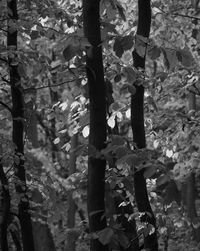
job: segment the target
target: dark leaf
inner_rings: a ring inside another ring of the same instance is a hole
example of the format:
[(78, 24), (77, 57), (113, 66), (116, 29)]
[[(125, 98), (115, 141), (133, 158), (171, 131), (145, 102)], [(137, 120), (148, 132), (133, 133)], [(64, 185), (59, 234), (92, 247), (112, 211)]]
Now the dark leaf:
[(124, 51), (121, 41), (121, 40), (118, 36), (115, 40), (114, 44), (113, 49), (114, 50), (117, 57), (121, 58), (122, 55)]
[(107, 228), (104, 229), (98, 233), (99, 239), (100, 242), (104, 245), (106, 245), (110, 243), (112, 238), (114, 234), (114, 232), (112, 228), (107, 227)]
[(160, 186), (168, 182), (169, 181), (169, 177), (167, 175), (164, 175), (160, 176), (157, 180), (156, 185), (159, 186)]
[(118, 83), (121, 79), (121, 75), (119, 74), (115, 76), (114, 79), (115, 83)]
[(145, 168), (144, 176), (145, 178), (149, 178), (155, 174), (156, 170), (155, 166), (152, 166)]
[(134, 41), (134, 40), (133, 36), (129, 35), (128, 36), (122, 37), (121, 42), (122, 45), (124, 50), (129, 50), (133, 47)]
[(38, 31), (37, 30), (33, 30), (32, 32), (31, 30), (30, 36), (32, 40), (34, 40), (40, 37), (40, 35)]
[(68, 45), (63, 51), (63, 55), (66, 61), (68, 61), (72, 59), (76, 54), (76, 51), (75, 51), (73, 46), (72, 45)]
[(155, 46), (148, 51), (148, 56), (153, 60), (155, 60), (160, 56), (161, 52), (160, 48), (156, 46)]

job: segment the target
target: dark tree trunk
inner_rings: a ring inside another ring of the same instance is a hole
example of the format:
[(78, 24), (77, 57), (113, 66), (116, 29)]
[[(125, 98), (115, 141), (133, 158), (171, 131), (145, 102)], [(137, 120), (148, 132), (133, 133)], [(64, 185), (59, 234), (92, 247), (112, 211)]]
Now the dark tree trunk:
[[(91, 45), (87, 49), (86, 69), (87, 73), (89, 91), (90, 111), (90, 124), (89, 147), (94, 147), (100, 151), (105, 147), (106, 139), (106, 88), (104, 79), (104, 75), (102, 57), (101, 39), (100, 32), (99, 8), (100, 0), (83, 0), (83, 22), (85, 35)], [(89, 222), (89, 227), (90, 233), (104, 229), (106, 227), (105, 208), (105, 203), (104, 199), (105, 195), (105, 174), (106, 160), (91, 156), (89, 151), (88, 170), (88, 193), (87, 198)], [(96, 238), (91, 240), (90, 250), (95, 251), (101, 251), (108, 250), (108, 247), (103, 245)]]
[[(131, 98), (131, 123), (133, 134), (133, 140), (139, 150), (146, 147), (145, 133), (144, 122), (144, 111), (143, 107), (144, 99), (144, 87), (141, 85), (135, 85), (136, 89), (136, 93)], [(152, 211), (148, 197), (146, 185), (146, 181), (143, 174), (143, 170), (139, 171), (136, 171), (134, 177), (134, 182), (135, 196), (137, 205), (139, 212), (149, 212), (153, 217), (149, 217), (146, 213), (142, 219), (143, 223), (145, 221), (151, 224), (156, 228), (156, 221)], [(138, 6), (139, 12), (138, 16), (139, 20), (138, 19), (137, 35), (147, 38), (149, 37), (151, 22), (151, 11), (150, 0), (138, 0)], [(158, 250), (158, 245), (156, 231), (152, 234), (144, 237), (144, 248), (154, 251)], [(134, 67), (138, 69), (140, 68), (145, 69), (145, 60), (146, 52), (144, 56), (142, 56), (137, 53), (137, 38), (135, 48), (136, 48), (133, 52)], [(143, 46), (147, 48), (147, 44)]]
[[(193, 170), (189, 175), (186, 180), (186, 207), (188, 216), (191, 221), (191, 222), (195, 222), (195, 221), (198, 216), (195, 203), (196, 199), (196, 184), (195, 173)], [(189, 111), (193, 110), (196, 111), (196, 95), (192, 93), (191, 92), (188, 96), (188, 109)], [(200, 227), (194, 228), (193, 226), (193, 232), (192, 230), (193, 238), (198, 242), (200, 242)]]
[(17, 30), (13, 31), (13, 27), (10, 27), (9, 23), (11, 20), (15, 23), (18, 17), (17, 10), (17, 0), (8, 1), (8, 16), (9, 14), (8, 26), (7, 41), (8, 51), (14, 55), (8, 57), (9, 65), (9, 69), (11, 89), (12, 103), (13, 107), (12, 108), (13, 124), (12, 139), (15, 146), (14, 170), (16, 179), (15, 184), (16, 191), (20, 197), (20, 201), (18, 207), (18, 214), (21, 228), (23, 247), (23, 251), (34, 251), (34, 245), (32, 229), (31, 218), (29, 210), (29, 201), (27, 195), (27, 190), (25, 174), (24, 161), (24, 141), (23, 137), (24, 131), (24, 106), (23, 93), (19, 75), (18, 70), (17, 55), (15, 54), (17, 50)]
[[(67, 226), (69, 230), (72, 230), (75, 226), (75, 215), (77, 207), (72, 196), (72, 193), (70, 193), (68, 197), (68, 202), (69, 208), (68, 206), (67, 222)], [(69, 175), (70, 175), (76, 172), (76, 153), (75, 149), (77, 148), (78, 144), (78, 134), (76, 134), (72, 136), (71, 141), (70, 160), (69, 161)], [(69, 251), (75, 251), (76, 249), (76, 237), (73, 232), (69, 232), (67, 237), (67, 241), (66, 250)]]
[(8, 251), (8, 245), (7, 230), (9, 222), (10, 210), (10, 196), (8, 184), (8, 181), (3, 169), (3, 166), (0, 159), (0, 174), (1, 190), (0, 195), (1, 203), (0, 201), (1, 207), (1, 216), (2, 218), (0, 224), (0, 246), (2, 251)]
[(37, 148), (39, 147), (38, 136), (37, 124), (38, 124), (36, 113), (36, 111), (34, 105), (34, 101), (31, 101), (25, 104), (25, 118), (27, 122), (27, 125), (25, 129), (27, 136), (27, 137), (31, 143), (33, 148)]

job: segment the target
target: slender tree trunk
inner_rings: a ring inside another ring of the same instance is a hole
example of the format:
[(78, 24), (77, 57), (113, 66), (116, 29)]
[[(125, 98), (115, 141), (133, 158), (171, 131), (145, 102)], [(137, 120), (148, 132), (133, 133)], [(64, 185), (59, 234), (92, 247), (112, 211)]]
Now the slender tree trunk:
[[(144, 122), (144, 111), (143, 107), (144, 99), (144, 87), (141, 85), (135, 85), (136, 89), (136, 93), (131, 98), (131, 123), (133, 134), (133, 140), (139, 150), (146, 147), (145, 133)], [(156, 230), (156, 221), (149, 202), (146, 185), (146, 181), (143, 174), (143, 170), (139, 171), (136, 171), (134, 177), (134, 182), (135, 196), (137, 205), (139, 212), (147, 212), (151, 214), (151, 218), (148, 214), (143, 215), (145, 216), (141, 218), (141, 221), (146, 222), (153, 225)], [(141, 36), (148, 39), (150, 31), (151, 21), (151, 11), (150, 0), (138, 0), (138, 6), (139, 12), (138, 16), (139, 20), (138, 19), (137, 35)], [(143, 56), (139, 55), (137, 51), (138, 42), (142, 42), (138, 39), (136, 39), (135, 49), (133, 52), (134, 67), (138, 69), (140, 68), (145, 69), (145, 63), (146, 51)], [(144, 237), (144, 248), (154, 251), (158, 250), (158, 243), (157, 238), (156, 231), (152, 234)], [(144, 43), (143, 47), (147, 49), (147, 44)]]
[[(75, 215), (77, 207), (72, 196), (72, 193), (70, 193), (68, 197), (68, 205), (69, 205), (67, 217), (67, 225), (68, 229), (72, 230), (75, 226)], [(70, 160), (69, 161), (69, 175), (70, 175), (76, 172), (76, 154), (75, 149), (77, 148), (78, 144), (78, 134), (76, 134), (72, 136), (71, 141)], [(68, 233), (67, 240), (66, 251), (75, 251), (76, 249), (76, 236), (74, 236), (73, 231), (72, 233)]]
[(1, 218), (2, 218), (0, 222), (0, 246), (2, 251), (7, 251), (9, 250), (8, 245), (7, 230), (9, 222), (10, 210), (10, 195), (9, 190), (8, 181), (3, 169), (3, 166), (0, 159), (0, 174), (1, 190), (0, 195), (1, 203), (0, 201), (1, 207)]
[(27, 125), (25, 129), (27, 136), (32, 145), (33, 148), (37, 148), (39, 147), (38, 136), (38, 131), (37, 126), (38, 122), (37, 120), (36, 111), (34, 105), (34, 101), (31, 101), (25, 104), (25, 118), (27, 122)]
[(13, 30), (13, 28), (9, 23), (14, 23), (18, 20), (17, 5), (17, 0), (7, 0), (8, 10), (8, 17), (9, 15), (8, 26), (7, 41), (8, 51), (10, 52), (8, 60), (9, 62), (9, 69), (11, 89), (12, 103), (13, 107), (12, 108), (13, 124), (12, 139), (15, 146), (14, 170), (15, 174), (15, 185), (16, 191), (20, 197), (20, 201), (18, 207), (18, 214), (21, 228), (23, 247), (23, 251), (34, 251), (34, 245), (32, 229), (31, 218), (29, 210), (29, 201), (27, 195), (27, 190), (25, 174), (24, 161), (24, 142), (23, 138), (24, 128), (23, 124), (24, 122), (24, 106), (23, 93), (19, 75), (18, 70), (18, 65), (16, 52), (17, 50), (17, 30)]
[[(100, 30), (99, 9), (100, 0), (83, 0), (83, 22), (85, 35), (91, 45), (87, 49), (86, 68), (89, 88), (90, 114), (90, 124), (89, 147), (93, 147), (100, 151), (105, 147), (106, 139), (106, 129), (107, 125), (106, 120), (106, 88), (104, 78), (104, 74), (102, 58), (102, 54)], [(105, 206), (105, 176), (106, 160), (92, 156), (91, 156), (89, 150), (88, 171), (88, 183), (87, 198), (89, 222), (89, 229), (91, 233), (104, 229), (106, 227)], [(108, 247), (101, 244), (98, 239), (91, 239), (90, 251), (104, 251), (108, 250)]]
[[(186, 180), (186, 205), (188, 217), (190, 218), (191, 222), (195, 222), (193, 221), (198, 217), (195, 204), (196, 196), (195, 177), (195, 173), (193, 170), (189, 175)], [(196, 95), (192, 93), (191, 92), (188, 96), (188, 110), (196, 110)], [(193, 228), (193, 238), (197, 241), (199, 242), (200, 240), (200, 227), (196, 228)]]

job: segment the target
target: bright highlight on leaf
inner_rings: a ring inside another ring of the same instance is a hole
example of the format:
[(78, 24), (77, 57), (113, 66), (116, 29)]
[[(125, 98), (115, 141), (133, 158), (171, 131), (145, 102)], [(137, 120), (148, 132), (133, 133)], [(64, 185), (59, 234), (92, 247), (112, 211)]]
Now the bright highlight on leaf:
[(59, 144), (60, 140), (60, 138), (56, 138), (54, 141), (54, 144)]
[(114, 128), (115, 126), (115, 116), (111, 116), (108, 120), (107, 122), (109, 126), (109, 127)]
[(82, 131), (82, 134), (84, 138), (88, 137), (89, 135), (89, 133), (90, 129), (88, 125), (84, 127)]
[(173, 151), (168, 149), (167, 148), (166, 155), (167, 157), (171, 158), (173, 155)]
[(126, 112), (125, 114), (128, 119), (130, 119), (131, 115), (131, 112), (130, 107)]

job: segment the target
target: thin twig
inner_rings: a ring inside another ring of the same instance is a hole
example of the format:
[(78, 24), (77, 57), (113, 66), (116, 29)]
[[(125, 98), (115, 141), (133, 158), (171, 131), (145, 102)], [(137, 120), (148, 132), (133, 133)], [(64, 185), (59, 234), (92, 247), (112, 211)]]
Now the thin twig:
[(9, 62), (5, 59), (0, 57), (0, 60), (6, 63), (7, 63)]
[(77, 79), (76, 77), (75, 79), (69, 80), (58, 84), (52, 85), (48, 85), (35, 88), (31, 87), (24, 90), (25, 92), (30, 91), (38, 90), (46, 88), (51, 88), (63, 85), (69, 83), (73, 82), (77, 80), (81, 80), (83, 78), (79, 78)]
[(0, 101), (0, 104), (3, 106), (12, 114), (12, 109), (6, 104), (4, 102)]
[(156, 13), (156, 15), (159, 14), (165, 14), (173, 16), (178, 16), (192, 19), (197, 20), (199, 20), (200, 22), (200, 18), (198, 17), (193, 16), (184, 14), (176, 13), (171, 13), (167, 12), (162, 9), (158, 7), (155, 7), (161, 11), (162, 12), (158, 13), (160, 12)]

